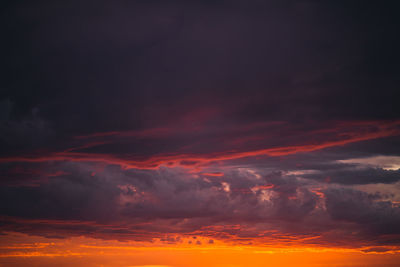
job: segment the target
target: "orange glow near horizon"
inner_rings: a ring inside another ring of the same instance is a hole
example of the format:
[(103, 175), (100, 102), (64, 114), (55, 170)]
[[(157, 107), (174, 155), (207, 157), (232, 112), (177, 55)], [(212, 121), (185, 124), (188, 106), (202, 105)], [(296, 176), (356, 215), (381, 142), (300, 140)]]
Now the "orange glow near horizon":
[[(3, 217), (9, 225), (20, 222), (28, 225), (55, 226), (60, 225), (67, 226), (100, 226), (102, 230), (93, 230), (91, 237), (71, 237), (63, 239), (48, 238), (11, 232), (0, 235), (0, 266), (109, 266), (186, 267), (217, 266), (215, 267), (280, 266), (397, 266), (400, 261), (400, 247), (390, 246), (372, 246), (377, 243), (349, 238), (345, 245), (333, 237), (335, 233), (328, 237), (317, 235), (292, 235), (274, 230), (258, 232), (256, 236), (251, 237), (235, 236), (234, 231), (222, 231), (227, 227), (233, 230), (240, 230), (242, 226), (233, 222), (231, 225), (204, 225), (193, 232), (180, 235), (173, 232), (179, 232), (172, 227), (166, 237), (153, 238), (152, 230), (134, 232), (135, 236), (148, 241), (129, 241), (131, 237), (118, 234), (118, 230), (124, 229), (105, 224), (98, 224), (93, 221), (75, 221), (28, 219)], [(204, 177), (209, 183), (211, 179), (221, 179), (226, 176), (223, 168), (213, 168), (209, 170), (203, 168), (214, 163), (253, 157), (278, 157), (300, 153), (304, 153), (369, 140), (399, 135), (399, 121), (376, 124), (376, 129), (372, 130), (363, 128), (346, 130), (346, 125), (341, 126), (343, 131), (327, 130), (335, 135), (316, 141), (302, 142), (275, 147), (262, 147), (258, 149), (222, 151), (202, 154), (182, 154), (178, 153), (156, 154), (147, 158), (123, 158), (115, 154), (110, 154), (77, 152), (75, 148), (36, 157), (27, 157), (23, 156), (0, 158), (0, 162), (48, 162), (52, 161), (93, 162), (99, 163), (95, 170), (91, 170), (91, 177), (108, 165), (118, 165), (123, 169), (158, 169), (161, 165), (169, 168), (180, 167), (195, 177)], [(230, 188), (228, 184), (221, 180), (224, 192), (240, 193), (240, 195), (253, 194), (260, 191), (273, 189), (277, 186), (271, 183), (259, 184), (249, 188)], [(14, 170), (17, 174), (44, 173), (50, 177), (67, 174), (64, 172), (44, 172), (39, 170), (18, 168)], [(309, 189), (320, 199), (326, 198), (323, 191), (318, 187)], [(117, 188), (127, 192), (135, 191), (136, 187), (117, 184)], [(96, 140), (78, 148), (86, 148), (109, 142)], [(152, 202), (152, 195), (142, 191), (142, 196), (147, 202)], [(297, 195), (289, 195), (286, 199), (296, 201)], [(66, 230), (60, 232), (62, 236), (70, 236)], [(110, 136), (100, 134), (94, 138)], [(359, 126), (369, 126), (368, 122), (363, 123)], [(253, 172), (254, 177), (260, 178), (259, 174)], [(364, 159), (361, 163), (372, 164)], [(119, 238), (124, 241), (109, 240)], [(41, 234), (39, 231), (31, 234)], [(397, 237), (387, 237), (391, 240)]]
[[(196, 266), (267, 266), (316, 266), (396, 266), (400, 259), (400, 249), (393, 247), (386, 247), (379, 252), (370, 247), (358, 248), (344, 248), (297, 246), (285, 246), (278, 244), (272, 247), (268, 247), (252, 245), (232, 245), (221, 242), (209, 243), (207, 238), (199, 237), (195, 239), (191, 237), (182, 240), (178, 243), (168, 244), (157, 241), (153, 242), (125, 242), (78, 237), (63, 239), (51, 239), (14, 233), (9, 233), (0, 238), (0, 266), (56, 265), (67, 266), (148, 266), (166, 266), (171, 267)], [(188, 240), (199, 241), (199, 243), (193, 242), (189, 244)]]

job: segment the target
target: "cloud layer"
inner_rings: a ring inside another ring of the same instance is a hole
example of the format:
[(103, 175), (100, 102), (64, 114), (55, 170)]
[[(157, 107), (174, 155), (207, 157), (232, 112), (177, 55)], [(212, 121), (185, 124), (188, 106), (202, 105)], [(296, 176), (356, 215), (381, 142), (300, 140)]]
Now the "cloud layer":
[(194, 245), (205, 240), (235, 244), (253, 244), (263, 246), (275, 244), (346, 247), (372, 247), (381, 252), (384, 246), (400, 246), (400, 152), (400, 109), (398, 103), (399, 37), (395, 34), (400, 22), (391, 3), (382, 4), (303, 1), (218, 1), (100, 1), (92, 2), (70, 1), (63, 3), (45, 0), (35, 3), (28, 1), (8, 2), (1, 10), (1, 28), (4, 40), (0, 45), (4, 61), (0, 68), (4, 75), (0, 87), (0, 233), (18, 232), (52, 238), (82, 236), (113, 240), (179, 243), (191, 238)]

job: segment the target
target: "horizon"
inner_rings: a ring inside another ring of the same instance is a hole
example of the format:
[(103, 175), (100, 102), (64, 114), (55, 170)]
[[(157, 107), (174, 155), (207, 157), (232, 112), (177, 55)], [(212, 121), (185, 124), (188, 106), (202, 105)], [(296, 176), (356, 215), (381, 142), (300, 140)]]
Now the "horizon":
[(161, 266), (165, 267), (206, 266), (399, 266), (400, 260), (400, 170), (399, 39), (397, 32), (400, 24), (395, 1), (379, 3), (344, 1), (242, 1), (204, 0), (182, 1), (20, 1), (5, 1), (1, 8), (2, 55), (0, 103), (0, 266)]

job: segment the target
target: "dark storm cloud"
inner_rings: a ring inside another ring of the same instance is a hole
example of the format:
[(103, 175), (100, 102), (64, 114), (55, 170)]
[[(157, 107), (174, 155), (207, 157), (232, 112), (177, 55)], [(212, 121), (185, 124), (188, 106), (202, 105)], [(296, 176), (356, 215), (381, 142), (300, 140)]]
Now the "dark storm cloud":
[[(34, 3), (22, 1), (16, 4), (10, 3), (2, 10), (6, 41), (2, 43), (7, 68), (2, 86), (2, 98), (13, 105), (12, 125), (34, 112), (39, 111), (40, 117), (54, 132), (39, 145), (46, 151), (69, 149), (76, 135), (118, 131), (146, 131), (159, 128), (176, 131), (167, 137), (144, 139), (126, 138), (122, 142), (120, 136), (101, 145), (85, 147), (84, 151), (127, 155), (133, 153), (140, 157), (156, 153), (173, 153), (179, 150), (186, 153), (205, 152), (211, 148), (216, 150), (249, 149), (287, 144), (303, 143), (304, 133), (334, 125), (330, 120), (381, 119), (396, 119), (395, 76), (386, 74), (384, 78), (370, 70), (376, 65), (365, 63), (376, 60), (378, 66), (385, 67), (389, 57), (383, 57), (381, 63), (375, 53), (397, 42), (390, 29), (394, 26), (390, 6), (377, 7), (365, 3), (356, 13), (352, 4), (322, 3), (310, 1), (251, 1), (245, 5), (239, 1), (190, 1), (144, 2), (140, 1), (88, 2), (71, 1), (67, 3), (48, 1)], [(289, 127), (284, 125), (240, 133), (236, 130), (250, 123), (289, 121)], [(4, 155), (15, 154), (18, 148), (7, 142), (3, 150)], [(18, 147), (32, 154), (32, 145)], [(7, 135), (19, 135), (14, 127)], [(368, 22), (367, 17), (380, 24)], [(393, 59), (398, 54), (393, 50)]]
[(393, 206), (393, 202), (384, 200), (382, 196), (378, 194), (372, 194), (350, 189), (331, 189), (324, 192), (326, 197), (326, 205), (327, 211), (334, 220), (351, 222), (358, 224), (361, 229), (367, 232), (366, 234), (381, 235), (392, 235), (396, 236), (400, 233), (400, 229), (399, 225), (400, 221), (400, 208), (396, 206)]
[[(18, 106), (19, 112), (38, 106), (46, 118), (55, 124), (56, 129), (75, 132), (83, 132), (132, 129), (168, 123), (195, 109), (211, 107), (224, 109), (223, 116), (233, 120), (310, 119), (346, 119), (397, 118), (399, 114), (394, 101), (396, 80), (393, 61), (399, 55), (394, 48), (398, 42), (392, 31), (396, 21), (390, 5), (379, 7), (364, 3), (358, 12), (349, 4), (324, 4), (316, 2), (268, 1), (264, 4), (256, 0), (248, 4), (221, 2), (217, 3), (196, 1), (182, 2), (154, 2), (124, 1), (95, 3), (71, 1), (67, 3), (44, 1), (39, 3), (21, 2), (3, 9), (3, 25), (6, 29), (4, 48), (8, 76), (2, 86), (4, 95), (10, 97)], [(390, 72), (379, 71), (390, 67)], [(357, 98), (357, 106), (352, 105)]]
[[(236, 240), (259, 238), (283, 238), (288, 234), (299, 237), (321, 236), (314, 242), (322, 244), (340, 242), (329, 235), (330, 231), (341, 230), (341, 240), (351, 240), (344, 235), (358, 227), (358, 234), (351, 237), (358, 242), (372, 242), (381, 235), (386, 235), (386, 242), (396, 243), (395, 239), (389, 237), (398, 233), (397, 221), (398, 208), (392, 206), (392, 201), (382, 199), (382, 195), (377, 194), (373, 195), (359, 191), (342, 188), (329, 188), (323, 191), (324, 197), (316, 193), (308, 181), (286, 177), (277, 171), (260, 178), (256, 173), (244, 169), (232, 171), (224, 176), (210, 180), (188, 173), (184, 170), (163, 168), (157, 171), (122, 170), (110, 166), (93, 173), (97, 166), (78, 163), (69, 163), (61, 167), (70, 173), (53, 177), (37, 186), (2, 186), (0, 195), (1, 231), (15, 231), (50, 237), (84, 236), (111, 239), (151, 240), (155, 238), (162, 238), (167, 234), (176, 233), (186, 235), (196, 234), (212, 238)], [(326, 210), (321, 207), (321, 200), (326, 206)], [(260, 236), (260, 232), (267, 233)]]
[[(266, 237), (286, 240), (290, 234), (299, 239), (312, 237), (315, 244), (398, 244), (399, 209), (396, 205), (399, 170), (388, 170), (378, 165), (368, 166), (339, 162), (343, 160), (399, 154), (400, 112), (398, 103), (399, 65), (399, 37), (395, 34), (400, 22), (395, 3), (358, 3), (342, 1), (43, 1), (7, 1), (0, 10), (2, 39), (0, 50), (2, 56), (0, 90), (0, 202), (1, 230), (48, 236), (66, 237), (83, 235), (109, 239), (151, 240), (159, 237), (168, 242), (179, 242), (166, 234), (177, 233), (244, 242)], [(394, 195), (370, 194), (354, 189), (354, 185), (393, 184)]]
[[(157, 224), (157, 220), (174, 220), (182, 225), (174, 231), (182, 232), (198, 230), (203, 226), (207, 226), (220, 222), (231, 224), (236, 222), (260, 222), (267, 220), (299, 221), (313, 210), (316, 203), (316, 195), (312, 193), (306, 188), (302, 188), (296, 193), (298, 186), (291, 184), (283, 178), (275, 177), (272, 182), (271, 177), (280, 174), (271, 174), (267, 180), (257, 178), (250, 174), (245, 175), (234, 172), (221, 181), (209, 181), (198, 178), (181, 171), (171, 171), (167, 169), (162, 169), (158, 171), (118, 171), (109, 167), (97, 174), (92, 175), (93, 168), (80, 164), (63, 166), (70, 173), (54, 177), (39, 185), (33, 186), (2, 186), (1, 191), (0, 211), (2, 216), (33, 220), (64, 220), (67, 228), (70, 221), (81, 221), (86, 228), (85, 222), (110, 223), (116, 227), (126, 224), (145, 221), (153, 223), (152, 227), (157, 231), (171, 230), (169, 223)], [(271, 190), (269, 198), (265, 202), (261, 198), (264, 191), (252, 188), (265, 184), (276, 185), (276, 189)], [(199, 225), (195, 222), (200, 218)], [(71, 234), (75, 234), (72, 228)]]
[[(65, 172), (56, 173), (50, 179), (46, 179), (40, 183), (32, 186), (28, 180), (25, 184), (5, 186), (1, 186), (1, 211), (2, 215), (34, 219), (48, 219), (87, 220), (94, 219), (98, 220), (104, 217), (113, 216), (114, 200), (119, 192), (115, 185), (97, 177), (92, 177), (88, 170), (79, 170), (79, 166)], [(35, 183), (36, 177), (29, 173), (27, 174)], [(48, 177), (39, 173), (42, 179)], [(71, 169), (67, 167), (61, 166), (65, 169)]]

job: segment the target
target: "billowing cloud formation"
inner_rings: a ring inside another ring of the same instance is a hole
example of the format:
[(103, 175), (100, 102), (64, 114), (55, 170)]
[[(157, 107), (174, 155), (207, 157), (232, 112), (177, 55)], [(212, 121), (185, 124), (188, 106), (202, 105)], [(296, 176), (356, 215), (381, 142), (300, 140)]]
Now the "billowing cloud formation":
[[(2, 186), (1, 195), (2, 230), (7, 231), (19, 231), (52, 237), (85, 236), (109, 239), (132, 240), (151, 240), (174, 234), (187, 236), (196, 235), (208, 236), (230, 242), (270, 242), (274, 240), (287, 241), (285, 236), (289, 234), (300, 240), (306, 237), (313, 237), (312, 243), (323, 244), (339, 242), (339, 238), (330, 236), (332, 231), (341, 231), (340, 240), (350, 239), (353, 245), (369, 244), (380, 245), (379, 239), (385, 242), (397, 242), (400, 211), (394, 202), (379, 194), (371, 194), (361, 191), (338, 186), (329, 186), (302, 178), (296, 178), (278, 171), (273, 172), (243, 168), (228, 168), (223, 176), (211, 177), (206, 175), (189, 173), (184, 169), (170, 169), (164, 167), (155, 171), (122, 170), (116, 166), (107, 167), (94, 175), (95, 166), (79, 163), (69, 163), (58, 165), (66, 173), (38, 185)], [(352, 231), (351, 237), (344, 236)]]
[(396, 9), (388, 3), (355, 5), (351, 3), (304, 1), (170, 1), (99, 1), (95, 3), (76, 1), (61, 3), (46, 0), (35, 3), (28, 1), (8, 2), (1, 11), (1, 27), (4, 41), (0, 44), (4, 63), (0, 68), (5, 77), (0, 85), (0, 233), (14, 232), (57, 238), (82, 236), (113, 240), (159, 241), (171, 244), (184, 242), (200, 246), (218, 243), (270, 245), (276, 243), (288, 245), (300, 244), (345, 247), (365, 247), (364, 252), (385, 251), (387, 246), (400, 247), (400, 201), (400, 111), (398, 103), (399, 41), (396, 31), (399, 25)]

